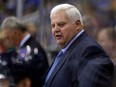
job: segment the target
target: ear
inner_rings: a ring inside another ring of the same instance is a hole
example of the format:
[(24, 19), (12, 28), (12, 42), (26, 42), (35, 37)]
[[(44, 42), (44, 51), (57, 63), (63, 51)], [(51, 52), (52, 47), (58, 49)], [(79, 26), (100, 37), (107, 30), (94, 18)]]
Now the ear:
[(80, 31), (81, 28), (82, 30), (82, 26), (80, 20), (78, 20), (75, 22), (76, 28), (77, 29), (75, 30)]

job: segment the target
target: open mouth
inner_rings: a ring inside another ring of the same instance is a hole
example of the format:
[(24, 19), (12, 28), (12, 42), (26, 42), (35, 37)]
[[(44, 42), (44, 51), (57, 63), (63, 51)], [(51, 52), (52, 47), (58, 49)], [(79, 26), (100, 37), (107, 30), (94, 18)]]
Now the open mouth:
[(60, 32), (59, 32), (55, 34), (56, 39), (61, 39), (62, 36)]
[(56, 39), (59, 39), (63, 36), (60, 35), (55, 35)]

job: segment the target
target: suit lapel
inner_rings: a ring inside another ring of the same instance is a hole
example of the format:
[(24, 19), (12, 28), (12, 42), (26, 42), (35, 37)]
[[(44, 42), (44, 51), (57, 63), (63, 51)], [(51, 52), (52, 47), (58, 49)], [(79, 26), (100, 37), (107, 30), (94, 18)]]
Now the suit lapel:
[(52, 83), (54, 78), (60, 69), (61, 69), (65, 62), (68, 58), (68, 56), (69, 58), (75, 46), (78, 45), (78, 44), (81, 40), (87, 36), (87, 34), (85, 32), (81, 34), (73, 43), (68, 49), (62, 57), (59, 62), (56, 66), (52, 73), (50, 77), (46, 83), (46, 85), (45, 83), (46, 87), (50, 87), (51, 83)]
[[(61, 62), (57, 64), (55, 69), (53, 71), (51, 75), (46, 84), (47, 86), (48, 87), (49, 87), (51, 83), (53, 80), (53, 79), (57, 73), (63, 65), (69, 55), (68, 53), (67, 53), (63, 55), (59, 62)], [(70, 52), (69, 51), (69, 53), (70, 53)]]
[(27, 42), (26, 40), (22, 47), (27, 47), (25, 46), (29, 45), (32, 40), (32, 37), (29, 37), (27, 40)]

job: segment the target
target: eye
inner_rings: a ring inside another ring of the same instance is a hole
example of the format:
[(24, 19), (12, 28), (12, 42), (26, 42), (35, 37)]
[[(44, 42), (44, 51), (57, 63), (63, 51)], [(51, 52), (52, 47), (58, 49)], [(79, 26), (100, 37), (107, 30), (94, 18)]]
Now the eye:
[(56, 26), (53, 24), (51, 24), (51, 27), (54, 28)]
[(67, 23), (61, 22), (59, 23), (58, 24), (59, 27), (62, 27)]

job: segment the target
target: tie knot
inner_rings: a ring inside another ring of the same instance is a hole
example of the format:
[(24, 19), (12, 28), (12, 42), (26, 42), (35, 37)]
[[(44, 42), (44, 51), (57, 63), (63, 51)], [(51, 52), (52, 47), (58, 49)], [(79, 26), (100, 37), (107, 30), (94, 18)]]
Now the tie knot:
[(64, 52), (60, 51), (57, 56), (58, 57), (60, 57), (64, 54), (62, 53)]

